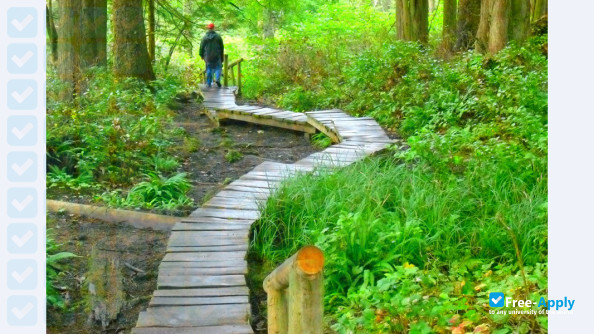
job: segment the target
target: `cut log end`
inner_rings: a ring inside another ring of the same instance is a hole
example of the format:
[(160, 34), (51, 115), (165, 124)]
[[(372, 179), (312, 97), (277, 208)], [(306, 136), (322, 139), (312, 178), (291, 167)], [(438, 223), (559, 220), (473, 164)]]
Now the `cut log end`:
[(305, 246), (299, 251), (297, 255), (296, 262), (297, 267), (301, 269), (305, 274), (312, 275), (319, 273), (323, 269), (324, 261), (324, 256), (322, 251), (318, 248), (314, 246)]

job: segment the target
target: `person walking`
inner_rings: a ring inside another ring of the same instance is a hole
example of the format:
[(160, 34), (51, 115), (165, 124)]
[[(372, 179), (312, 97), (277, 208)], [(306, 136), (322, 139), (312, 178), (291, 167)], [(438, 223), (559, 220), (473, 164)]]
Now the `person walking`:
[(216, 86), (221, 87), (220, 79), (224, 52), (224, 46), (222, 38), (218, 33), (214, 31), (215, 26), (213, 22), (207, 25), (208, 31), (202, 39), (199, 52), (200, 57), (205, 61), (206, 67), (207, 83), (208, 87), (211, 87), (214, 75)]

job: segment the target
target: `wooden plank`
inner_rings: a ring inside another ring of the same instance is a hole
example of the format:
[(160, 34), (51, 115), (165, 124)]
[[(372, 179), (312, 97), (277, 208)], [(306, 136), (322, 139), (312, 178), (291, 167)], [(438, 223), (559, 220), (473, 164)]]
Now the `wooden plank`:
[(224, 190), (233, 190), (237, 191), (248, 192), (264, 194), (270, 194), (270, 189), (266, 188), (260, 188), (241, 186), (229, 185), (224, 188)]
[(207, 223), (191, 223), (187, 222), (185, 223), (178, 223), (174, 225), (172, 231), (222, 231), (245, 230), (249, 230), (252, 224), (241, 224)]
[(234, 267), (247, 266), (247, 262), (244, 260), (232, 259), (234, 260), (230, 260), (211, 262), (162, 262), (159, 266), (160, 272), (167, 270), (171, 268), (179, 269), (186, 268), (217, 268)]
[(213, 217), (186, 217), (181, 220), (181, 224), (190, 223), (197, 223), (201, 224), (208, 223), (216, 224), (237, 225), (250, 225), (254, 220), (236, 219), (232, 219)]
[(238, 202), (240, 201), (235, 202), (234, 200), (239, 200), (241, 199), (227, 198), (230, 201), (218, 200), (214, 200), (216, 201), (210, 200), (202, 206), (205, 208), (224, 208), (229, 209), (246, 210), (259, 210), (260, 207), (257, 202), (253, 201), (248, 201)]
[(191, 217), (214, 217), (236, 219), (258, 219), (260, 216), (260, 212), (256, 210), (241, 210), (225, 209), (207, 208), (197, 210), (192, 213)]
[(163, 262), (209, 262), (222, 260), (226, 261), (235, 260), (244, 260), (246, 255), (246, 250), (242, 251), (216, 252), (190, 252), (170, 253), (166, 253), (162, 261)]
[(172, 306), (166, 306), (155, 308), (149, 308), (146, 312), (141, 312), (137, 323), (137, 327), (153, 327), (157, 326), (164, 327), (183, 327), (206, 326), (213, 326), (235, 324), (246, 324), (248, 320), (250, 309), (250, 304), (227, 304), (229, 305), (187, 306), (180, 307)]
[(247, 266), (235, 266), (233, 267), (209, 268), (181, 268), (169, 267), (164, 269), (159, 273), (159, 277), (163, 276), (194, 276), (217, 275), (243, 275), (247, 274)]
[(249, 199), (251, 198), (262, 201), (266, 200), (269, 196), (269, 194), (267, 193), (259, 193), (249, 192), (237, 191), (233, 189), (228, 189), (226, 190), (220, 191), (217, 195), (218, 197), (233, 198), (245, 198)]
[(217, 297), (153, 297), (149, 304), (150, 307), (161, 306), (179, 306), (202, 305), (211, 305), (234, 304), (244, 304), (249, 303), (248, 296), (221, 296)]
[(256, 124), (286, 129), (296, 131), (314, 134), (316, 131), (316, 129), (308, 123), (298, 123), (286, 122), (275, 119), (269, 118), (256, 117), (250, 114), (235, 114), (223, 111), (219, 111), (218, 114), (219, 119), (231, 119)]
[[(168, 247), (180, 247), (189, 246), (193, 247), (200, 246), (214, 246), (237, 245), (247, 242), (247, 233), (240, 235), (222, 235), (206, 234), (202, 231), (183, 231), (182, 235), (171, 236), (168, 243)], [(173, 233), (180, 233), (179, 230)]]
[(254, 334), (253, 330), (250, 325), (245, 324), (243, 325), (229, 325), (215, 326), (193, 327), (176, 327), (172, 328), (162, 327), (138, 328), (132, 329), (132, 334)]
[(158, 278), (157, 285), (159, 289), (166, 288), (210, 288), (234, 286), (245, 286), (246, 283), (244, 275), (207, 275), (205, 276), (159, 276)]
[(210, 246), (195, 246), (197, 247), (191, 246), (171, 246), (167, 247), (166, 252), (214, 252), (240, 251), (245, 251), (249, 248), (247, 244), (234, 244), (236, 245)]
[(154, 295), (156, 297), (167, 297), (205, 297), (228, 296), (239, 296), (243, 295), (248, 296), (250, 292), (246, 286), (240, 287), (211, 288), (197, 289), (171, 289), (155, 290)]
[(243, 179), (239, 179), (229, 184), (231, 186), (238, 186), (251, 187), (269, 189), (273, 188), (279, 184), (281, 182), (275, 181), (271, 181), (273, 180), (267, 181), (249, 180)]

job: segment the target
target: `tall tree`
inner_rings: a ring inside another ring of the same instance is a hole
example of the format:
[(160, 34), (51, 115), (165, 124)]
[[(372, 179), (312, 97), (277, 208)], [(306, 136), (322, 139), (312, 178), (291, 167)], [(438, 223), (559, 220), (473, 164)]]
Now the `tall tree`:
[(526, 0), (482, 0), (480, 24), (477, 32), (476, 49), (480, 52), (493, 54), (504, 48), (509, 40), (514, 40), (520, 42), (526, 39), (529, 33), (529, 27), (530, 13)]
[(456, 29), (456, 23), (457, 5), (456, 0), (444, 0), (443, 25), (443, 30), (442, 35), (443, 41), (443, 45), (446, 50), (451, 50), (453, 46), (455, 37)]
[(548, 8), (548, 1), (546, 0), (531, 0), (532, 4), (531, 19), (533, 22), (538, 20), (543, 16), (547, 14)]
[(481, 0), (459, 0), (458, 5), (458, 10), (456, 34), (456, 40), (454, 48), (456, 50), (468, 50), (474, 46), (476, 35), (480, 20), (481, 4)]
[[(190, 56), (193, 56), (193, 43), (192, 45), (193, 38), (193, 34), (192, 29), (191, 20), (188, 20), (189, 22), (184, 34), (188, 43), (187, 47), (187, 51)], [(191, 0), (185, 0), (184, 5), (184, 14), (186, 18), (190, 19), (192, 15), (193, 11), (193, 5), (192, 7), (193, 1)]]
[(58, 38), (57, 31), (54, 19), (52, 2), (53, 1), (49, 0), (46, 9), (46, 29), (50, 42), (51, 57), (53, 63), (57, 65), (58, 57)]
[(522, 42), (529, 36), (530, 30), (530, 3), (525, 0), (511, 0), (510, 15), (508, 34), (509, 41), (510, 40)]
[(57, 68), (59, 77), (65, 84), (60, 94), (60, 98), (68, 101), (73, 99), (74, 93), (79, 92), (80, 72), (80, 49), (81, 43), (80, 0), (61, 0), (59, 3), (59, 20), (58, 41), (58, 64)]
[(155, 6), (155, 0), (148, 0), (148, 52), (151, 62), (155, 62), (155, 52), (156, 48), (155, 35), (156, 31)]
[(146, 34), (143, 15), (142, 0), (113, 0), (113, 8), (114, 54), (114, 72), (117, 77), (134, 77), (146, 80), (153, 80), (155, 77), (147, 49)]
[(396, 11), (397, 35), (398, 39), (408, 41), (419, 41), (423, 43), (426, 43), (428, 39), (428, 0), (396, 0)]
[(83, 70), (96, 64), (97, 54), (95, 18), (96, 12), (94, 0), (81, 0), (81, 40), (80, 57), (81, 67)]
[(95, 26), (96, 58), (96, 65), (101, 66), (106, 66), (107, 64), (107, 8), (107, 0), (95, 0)]

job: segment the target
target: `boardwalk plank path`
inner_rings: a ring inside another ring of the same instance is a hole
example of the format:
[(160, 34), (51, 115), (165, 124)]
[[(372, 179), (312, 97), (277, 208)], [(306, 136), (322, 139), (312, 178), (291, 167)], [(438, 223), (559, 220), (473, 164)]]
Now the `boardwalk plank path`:
[(331, 138), (335, 144), (321, 152), (317, 152), (292, 164), (264, 162), (223, 189), (201, 207), (175, 225), (169, 239), (165, 257), (159, 267), (157, 287), (148, 308), (139, 315), (136, 327), (131, 332), (136, 334), (233, 333), (254, 333), (249, 323), (250, 313), (249, 295), (244, 276), (247, 272), (247, 263), (245, 257), (248, 247), (248, 235), (251, 224), (260, 217), (260, 211), (271, 192), (285, 179), (320, 168), (334, 168), (348, 165), (386, 148), (392, 141), (372, 118), (351, 116), (338, 109), (301, 113), (256, 106), (239, 106), (235, 103), (234, 88), (221, 89), (201, 87), (205, 98), (204, 105), (208, 110), (206, 115), (217, 123), (221, 120), (230, 119), (300, 131), (307, 133), (323, 132)]

